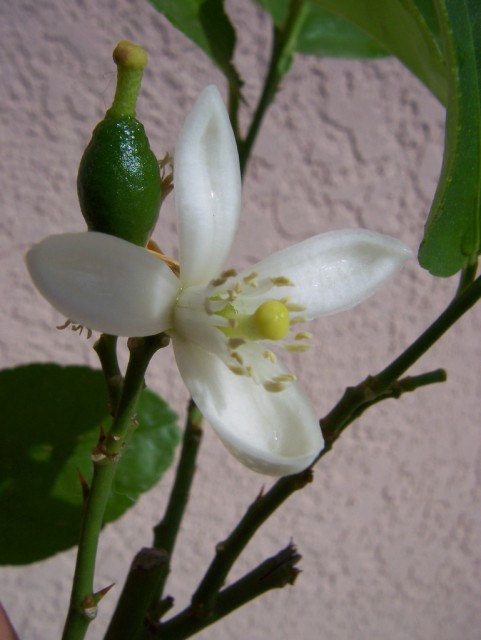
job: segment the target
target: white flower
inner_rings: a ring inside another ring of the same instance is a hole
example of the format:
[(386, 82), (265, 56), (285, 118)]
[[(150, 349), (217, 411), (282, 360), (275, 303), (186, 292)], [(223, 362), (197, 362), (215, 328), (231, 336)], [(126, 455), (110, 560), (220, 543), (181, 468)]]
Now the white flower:
[(393, 238), (362, 230), (347, 230), (322, 234), (281, 251), (242, 272), (223, 271), (239, 222), (241, 184), (236, 144), (223, 102), (215, 86), (204, 89), (181, 131), (175, 155), (174, 187), (180, 247), (180, 278), (175, 275), (161, 258), (149, 251), (112, 236), (91, 232), (51, 236), (31, 249), (26, 259), (34, 284), (56, 309), (77, 323), (102, 332), (123, 336), (145, 336), (165, 331), (171, 335), (178, 367), (191, 395), (226, 447), (246, 466), (268, 475), (285, 475), (301, 471), (314, 461), (324, 445), (316, 413), (294, 376), (273, 351), (306, 351), (311, 335), (300, 326), (314, 317), (345, 310), (364, 300), (397, 271), (412, 254), (406, 246)]

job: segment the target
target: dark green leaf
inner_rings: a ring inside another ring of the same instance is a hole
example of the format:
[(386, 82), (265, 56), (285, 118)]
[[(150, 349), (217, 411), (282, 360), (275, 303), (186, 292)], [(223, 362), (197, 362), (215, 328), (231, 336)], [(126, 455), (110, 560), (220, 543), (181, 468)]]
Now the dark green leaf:
[(397, 56), (433, 93), (442, 103), (446, 104), (447, 88), (446, 66), (444, 56), (439, 46), (437, 24), (432, 8), (434, 0), (371, 0), (312, 0), (313, 3), (341, 17), (367, 32), (378, 44), (391, 54)]
[(236, 42), (235, 30), (224, 9), (224, 0), (149, 0), (151, 4), (169, 20), (173, 25), (202, 49), (227, 77), (231, 86), (239, 91), (242, 83), (232, 61)]
[[(89, 482), (92, 475), (91, 452), (97, 441), (100, 425), (107, 429), (110, 423), (103, 374), (85, 367), (63, 367), (47, 364), (32, 364), (0, 372), (0, 401), (2, 408), (0, 463), (0, 564), (23, 564), (42, 559), (77, 544), (82, 498), (78, 469)], [(140, 400), (137, 413), (139, 423), (120, 462), (106, 516), (106, 522), (116, 519), (135, 503), (140, 494), (154, 485), (172, 462), (175, 447), (180, 438), (175, 415), (163, 401), (151, 391), (145, 389)]]
[(481, 224), (481, 53), (481, 3), (477, 0), (439, 0), (439, 13), (445, 49), (447, 53), (449, 76), (449, 83), (444, 157), (440, 180), (425, 230), (425, 234), (419, 253), (420, 263), (436, 276), (451, 276), (474, 261), (481, 248), (480, 228)]
[(211, 57), (224, 74), (228, 80), (230, 85), (240, 90), (242, 82), (232, 62), (236, 41), (236, 36), (234, 28), (224, 10), (224, 5), (223, 0), (206, 0), (200, 5), (199, 17), (202, 27), (210, 47)]

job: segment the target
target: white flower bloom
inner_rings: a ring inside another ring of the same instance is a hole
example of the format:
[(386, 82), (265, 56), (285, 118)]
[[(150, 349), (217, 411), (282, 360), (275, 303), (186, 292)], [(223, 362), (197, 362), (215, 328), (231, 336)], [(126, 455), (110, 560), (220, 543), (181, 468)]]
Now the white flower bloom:
[(215, 87), (207, 87), (199, 97), (180, 134), (175, 156), (174, 187), (180, 243), (180, 275), (179, 279), (160, 258), (153, 253), (118, 238), (94, 232), (51, 236), (31, 249), (26, 259), (34, 284), (56, 309), (73, 321), (102, 332), (124, 336), (146, 336), (164, 331), (170, 333), (179, 370), (197, 405), (227, 447), (241, 462), (258, 472), (273, 475), (286, 475), (301, 471), (313, 462), (324, 445), (316, 413), (293, 375), (274, 351), (302, 352), (308, 348), (311, 334), (301, 328), (304, 322), (315, 317), (348, 309), (368, 297), (398, 270), (412, 254), (406, 246), (393, 238), (362, 230), (347, 230), (322, 234), (270, 256), (251, 269), (222, 271), (237, 229), (240, 209), (241, 182), (236, 144), (223, 102)]

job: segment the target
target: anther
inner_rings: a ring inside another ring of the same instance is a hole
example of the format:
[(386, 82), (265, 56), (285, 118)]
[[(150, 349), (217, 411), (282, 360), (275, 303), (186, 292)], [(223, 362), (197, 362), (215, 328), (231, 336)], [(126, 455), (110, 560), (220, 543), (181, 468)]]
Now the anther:
[(288, 382), (292, 382), (296, 380), (296, 376), (294, 374), (290, 373), (285, 373), (274, 377), (272, 380), (274, 382), (283, 382), (281, 383)]
[(239, 375), (246, 375), (246, 371), (243, 367), (237, 366), (232, 366), (229, 366), (229, 368), (234, 374)]
[(274, 352), (270, 350), (265, 350), (263, 353), (263, 357), (269, 360), (273, 363), (275, 364), (277, 362), (277, 358)]
[(309, 332), (305, 331), (301, 331), (295, 335), (295, 340), (308, 340), (312, 338), (313, 336), (313, 334)]
[(240, 365), (244, 365), (244, 361), (240, 354), (238, 352), (234, 351), (230, 354), (233, 359), (235, 359)]
[(278, 276), (280, 277), (274, 277), (270, 278), (271, 282), (276, 286), (294, 286), (294, 284), (289, 278), (282, 276)]
[(266, 382), (263, 385), (266, 390), (270, 392), (274, 392), (274, 393), (282, 391), (286, 388), (286, 385), (280, 382), (276, 382), (271, 380)]
[(247, 342), (244, 339), (240, 338), (230, 338), (227, 343), (230, 349), (235, 349)]
[(307, 344), (291, 343), (292, 344), (288, 344), (282, 345), (285, 350), (289, 352), (303, 352), (308, 351), (311, 347), (311, 346)]

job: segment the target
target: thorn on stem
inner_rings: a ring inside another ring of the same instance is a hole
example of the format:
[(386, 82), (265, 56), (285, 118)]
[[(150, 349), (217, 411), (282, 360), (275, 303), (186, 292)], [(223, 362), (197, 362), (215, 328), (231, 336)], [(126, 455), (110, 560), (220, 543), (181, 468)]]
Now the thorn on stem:
[(90, 492), (90, 487), (86, 480), (81, 471), (77, 467), (77, 471), (81, 487), (83, 499), (84, 504), (87, 500)]

